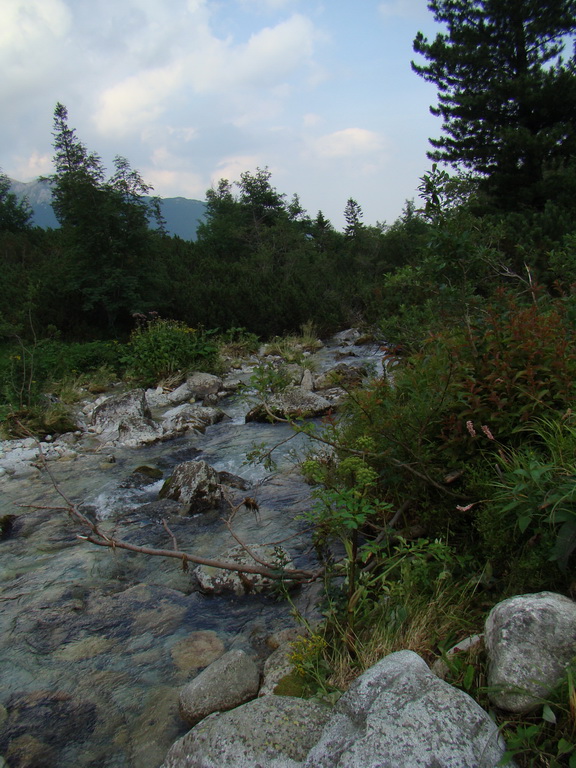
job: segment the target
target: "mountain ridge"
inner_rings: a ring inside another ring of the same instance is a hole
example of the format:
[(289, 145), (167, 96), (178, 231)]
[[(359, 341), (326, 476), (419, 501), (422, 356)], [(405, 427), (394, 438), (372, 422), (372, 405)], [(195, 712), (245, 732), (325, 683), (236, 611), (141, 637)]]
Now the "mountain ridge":
[[(195, 240), (198, 226), (205, 218), (206, 208), (206, 203), (199, 200), (182, 197), (173, 197), (169, 198), (160, 198), (161, 211), (165, 220), (168, 234), (179, 237), (185, 240)], [(56, 229), (59, 225), (51, 205), (51, 193), (49, 181), (41, 179), (25, 182), (10, 179), (10, 191), (20, 200), (27, 198), (32, 211), (32, 224), (45, 229), (51, 228)]]

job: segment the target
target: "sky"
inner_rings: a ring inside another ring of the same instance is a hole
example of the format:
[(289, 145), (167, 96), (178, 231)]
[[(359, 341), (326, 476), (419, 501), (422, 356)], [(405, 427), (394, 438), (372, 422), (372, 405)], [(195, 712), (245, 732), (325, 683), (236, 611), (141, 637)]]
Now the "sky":
[(67, 107), (70, 126), (88, 149), (98, 154), (111, 175), (113, 157), (123, 155), (159, 196), (205, 199), (206, 191), (223, 178), (236, 182), (242, 173), (268, 167), (272, 185), (290, 200), (295, 193), (313, 218), (320, 210), (339, 230), (344, 226), (343, 212), (349, 197), (360, 203), (364, 224), (393, 223), (401, 214), (407, 199), (418, 201), (418, 180), (431, 167), (428, 138), (441, 135), (440, 119), (430, 115), (429, 106), (436, 104), (436, 89), (411, 71), (412, 42), (418, 30), (433, 38), (438, 30), (424, 0), (131, 0), (0, 0), (0, 169), (11, 178), (25, 182), (52, 172), (53, 111), (58, 101)]

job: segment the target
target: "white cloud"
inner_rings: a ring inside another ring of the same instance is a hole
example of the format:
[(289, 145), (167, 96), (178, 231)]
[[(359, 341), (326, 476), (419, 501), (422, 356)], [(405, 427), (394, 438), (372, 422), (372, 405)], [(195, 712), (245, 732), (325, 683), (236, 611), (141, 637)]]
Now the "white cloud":
[(18, 180), (26, 181), (42, 175), (49, 175), (52, 171), (52, 158), (50, 154), (41, 154), (35, 151), (30, 156), (23, 158), (16, 158), (14, 169), (11, 174)]
[(383, 152), (385, 148), (385, 143), (382, 137), (375, 132), (360, 128), (348, 128), (328, 134), (313, 140), (313, 148), (317, 155), (324, 158), (347, 158), (378, 154)]
[(274, 87), (280, 85), (304, 67), (310, 65), (314, 47), (315, 30), (311, 21), (301, 14), (296, 14), (273, 27), (266, 27), (253, 34), (246, 43), (235, 45), (231, 39), (221, 40), (205, 34), (201, 46), (191, 53), (187, 63), (190, 83), (198, 93), (225, 92), (239, 87), (246, 88)]
[(100, 105), (95, 116), (96, 127), (104, 134), (119, 135), (140, 132), (143, 127), (157, 119), (164, 111), (166, 102), (182, 83), (182, 70), (177, 64), (164, 68), (154, 70), (130, 77), (105, 90), (100, 96)]
[(37, 93), (49, 82), (62, 61), (62, 49), (71, 25), (71, 16), (65, 4), (60, 0), (2, 0), (0, 6), (0, 99), (21, 100), (23, 92), (29, 89)]
[(265, 165), (257, 155), (239, 155), (225, 158), (220, 161), (212, 175), (211, 182), (215, 187), (220, 179), (226, 179), (232, 182), (239, 180), (242, 173), (248, 171), (253, 172), (259, 167)]
[(143, 175), (147, 182), (153, 187), (154, 193), (162, 197), (177, 197), (179, 196), (197, 199), (204, 199), (208, 183), (200, 174), (180, 168), (176, 170), (172, 170), (153, 167), (147, 167), (144, 171)]
[(2, 0), (0, 7), (0, 48), (3, 58), (8, 59), (17, 55), (27, 55), (34, 52), (34, 46), (39, 45), (44, 47), (55, 38), (61, 38), (69, 31), (71, 20), (70, 12), (62, 0)]
[(240, 0), (240, 5), (250, 11), (277, 11), (294, 4), (294, 0)]

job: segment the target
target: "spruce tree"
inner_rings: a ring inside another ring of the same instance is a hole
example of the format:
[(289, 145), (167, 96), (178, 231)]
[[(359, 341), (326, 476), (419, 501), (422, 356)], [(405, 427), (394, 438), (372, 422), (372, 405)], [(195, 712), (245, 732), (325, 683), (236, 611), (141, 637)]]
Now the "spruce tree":
[(420, 31), (414, 41), (414, 50), (429, 62), (425, 66), (411, 62), (415, 72), (438, 87), (438, 105), (431, 108), (432, 113), (442, 117), (444, 136), (430, 140), (434, 150), (428, 154), (432, 160), (470, 169), (483, 179), (483, 186), (500, 204), (541, 206), (546, 198), (545, 175), (570, 165), (576, 154), (576, 64), (574, 56), (564, 61), (562, 55), (576, 29), (576, 0), (430, 0), (428, 6), (437, 22), (446, 25), (448, 32), (438, 34), (431, 43)]
[(123, 157), (114, 158), (115, 172), (108, 182), (99, 156), (87, 150), (68, 123), (68, 112), (62, 104), (57, 104), (54, 114), (54, 158), (55, 172), (51, 177), (54, 210), (61, 225), (65, 256), (68, 262), (67, 299), (72, 313), (76, 313), (75, 322), (112, 333), (125, 329), (131, 322), (131, 313), (154, 307), (152, 286), (153, 280), (152, 245), (154, 236), (149, 229), (149, 219), (155, 212), (144, 197), (151, 189)]

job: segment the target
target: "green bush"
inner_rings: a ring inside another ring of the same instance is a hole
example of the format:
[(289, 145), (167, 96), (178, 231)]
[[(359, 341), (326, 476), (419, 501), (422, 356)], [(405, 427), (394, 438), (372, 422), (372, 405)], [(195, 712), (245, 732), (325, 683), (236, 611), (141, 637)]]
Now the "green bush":
[(126, 365), (128, 376), (144, 384), (152, 385), (165, 378), (184, 373), (194, 368), (210, 369), (216, 359), (217, 347), (213, 340), (214, 332), (191, 328), (181, 321), (158, 318), (153, 318), (142, 323), (131, 335), (127, 350), (121, 361)]

